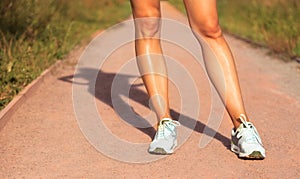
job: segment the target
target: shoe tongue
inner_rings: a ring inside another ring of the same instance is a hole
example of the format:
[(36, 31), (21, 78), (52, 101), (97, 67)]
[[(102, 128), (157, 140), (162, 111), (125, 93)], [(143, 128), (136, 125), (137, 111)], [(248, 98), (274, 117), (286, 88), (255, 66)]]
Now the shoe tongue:
[(240, 130), (244, 128), (247, 128), (247, 126), (243, 123), (242, 122), (236, 130)]
[(166, 118), (161, 120), (161, 124), (164, 124), (166, 122), (171, 122), (173, 120)]
[(161, 125), (167, 124), (167, 122), (171, 122), (167, 120), (163, 120), (165, 121), (161, 121)]
[[(252, 128), (252, 124), (249, 122), (245, 122), (247, 123), (241, 123), (239, 127), (238, 126), (237, 130), (240, 130), (244, 128)], [(247, 125), (247, 126), (246, 127), (246, 125)]]

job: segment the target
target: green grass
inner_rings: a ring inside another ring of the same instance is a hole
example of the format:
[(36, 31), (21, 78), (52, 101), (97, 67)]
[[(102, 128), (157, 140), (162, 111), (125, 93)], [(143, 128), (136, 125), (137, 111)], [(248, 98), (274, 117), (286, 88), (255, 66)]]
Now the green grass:
[(77, 0), (75, 1), (65, 0), (2, 0), (0, 2), (0, 109), (3, 109), (12, 99), (18, 93), (28, 84), (37, 77), (47, 68), (59, 59), (61, 59), (77, 45), (85, 39), (89, 38), (95, 31), (106, 28), (122, 20), (130, 14), (130, 8), (129, 3), (125, 0)]
[[(91, 34), (98, 30), (108, 27), (127, 17), (130, 13), (129, 1), (125, 0), (17, 0), (0, 0), (0, 109), (4, 108), (12, 99), (17, 94), (28, 84), (37, 77), (48, 67), (57, 60), (62, 58), (83, 40), (89, 38)], [(268, 47), (277, 53), (283, 54), (289, 58), (300, 57), (300, 0), (251, 0), (247, 1), (239, 0), (218, 0), (219, 19), (223, 30), (264, 45)], [(182, 0), (168, 0), (179, 9), (184, 11)]]
[[(299, 21), (300, 17), (300, 0), (246, 0), (248, 1), (241, 0), (220, 0), (217, 1), (220, 23), (224, 31), (229, 32), (236, 35), (250, 40), (268, 47), (274, 52), (283, 55), (289, 59), (296, 57), (300, 57), (300, 25)], [(182, 0), (168, 0), (181, 10), (184, 11)]]

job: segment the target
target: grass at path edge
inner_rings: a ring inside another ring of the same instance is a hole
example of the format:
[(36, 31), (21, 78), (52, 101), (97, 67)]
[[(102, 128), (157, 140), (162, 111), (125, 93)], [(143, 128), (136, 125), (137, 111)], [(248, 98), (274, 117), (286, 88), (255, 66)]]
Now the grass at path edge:
[[(235, 0), (219, 0), (217, 4), (219, 16), (219, 20), (223, 30), (224, 31), (234, 35), (269, 48), (274, 54), (278, 54), (283, 59), (288, 61), (292, 59), (300, 58), (300, 25), (299, 21), (300, 17), (300, 0), (251, 0), (247, 1)], [(185, 11), (182, 0), (169, 0), (173, 5), (183, 12)]]
[(0, 5), (0, 110), (4, 108), (23, 88), (36, 78), (46, 69), (60, 59), (62, 59), (77, 45), (85, 40), (89, 39), (91, 35), (100, 29), (104, 29), (123, 20), (130, 15), (130, 6), (128, 1), (124, 0), (80, 0), (76, 1), (62, 0), (59, 1), (55, 0), (40, 1), (34, 0), (20, 0), (16, 1), (6, 0), (1, 0)]

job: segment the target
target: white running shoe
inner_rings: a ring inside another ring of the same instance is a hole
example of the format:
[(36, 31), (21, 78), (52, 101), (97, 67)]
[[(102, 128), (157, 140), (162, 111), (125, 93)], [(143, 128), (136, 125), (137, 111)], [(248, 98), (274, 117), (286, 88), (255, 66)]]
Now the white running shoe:
[(240, 158), (253, 159), (263, 159), (266, 157), (262, 142), (260, 137), (256, 129), (252, 123), (246, 121), (246, 116), (242, 114), (240, 117), (242, 123), (236, 130), (232, 129), (231, 140), (231, 151), (232, 151), (237, 154)]
[(177, 145), (177, 132), (176, 127), (181, 125), (180, 124), (180, 123), (171, 119), (167, 118), (165, 118), (160, 121), (154, 140), (151, 143), (149, 147), (148, 152), (152, 154), (156, 154), (160, 155), (171, 154), (173, 153), (175, 148)]

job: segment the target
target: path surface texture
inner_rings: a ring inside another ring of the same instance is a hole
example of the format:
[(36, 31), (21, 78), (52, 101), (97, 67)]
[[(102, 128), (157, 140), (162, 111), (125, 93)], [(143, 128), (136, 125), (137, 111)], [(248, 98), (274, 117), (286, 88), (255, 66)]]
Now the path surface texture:
[(162, 20), (162, 42), (167, 62), (170, 79), (170, 102), (173, 117), (179, 120), (181, 125), (178, 129), (179, 145), (174, 154), (166, 156), (151, 155), (147, 153), (147, 148), (155, 133), (155, 117), (149, 108), (148, 98), (138, 72), (134, 57), (134, 29), (131, 19), (103, 32), (92, 41), (89, 46), (76, 49), (61, 63), (57, 65), (40, 81), (38, 86), (25, 95), (26, 99), (14, 111), (0, 131), (0, 178), (147, 178), (243, 178), (299, 178), (300, 168), (299, 118), (300, 114), (300, 82), (299, 63), (286, 63), (269, 56), (267, 50), (261, 49), (228, 35), (226, 37), (235, 57), (245, 104), (249, 118), (255, 125), (260, 134), (266, 149), (266, 159), (258, 161), (242, 160), (229, 150), (230, 142), (231, 122), (210, 84), (204, 69), (200, 47), (186, 25), (186, 17), (167, 3), (162, 3), (163, 17), (174, 20)]

